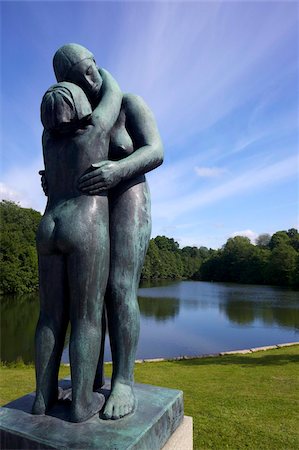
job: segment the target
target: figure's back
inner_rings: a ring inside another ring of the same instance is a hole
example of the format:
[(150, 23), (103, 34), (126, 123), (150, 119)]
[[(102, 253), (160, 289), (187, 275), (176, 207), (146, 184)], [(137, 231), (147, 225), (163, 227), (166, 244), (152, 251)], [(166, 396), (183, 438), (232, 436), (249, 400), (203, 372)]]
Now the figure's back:
[(43, 135), (43, 151), (48, 187), (48, 207), (54, 207), (59, 202), (85, 195), (77, 188), (78, 178), (91, 168), (92, 163), (101, 161), (108, 158), (108, 151), (109, 139), (108, 134), (96, 129), (95, 125), (91, 123), (82, 128), (78, 129), (71, 134), (57, 135), (45, 131)]

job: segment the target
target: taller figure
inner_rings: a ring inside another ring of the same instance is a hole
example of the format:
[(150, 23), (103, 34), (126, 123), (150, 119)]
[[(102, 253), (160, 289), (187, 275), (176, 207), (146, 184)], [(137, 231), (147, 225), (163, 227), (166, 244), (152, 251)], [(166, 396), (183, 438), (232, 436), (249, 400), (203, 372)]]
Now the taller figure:
[[(106, 419), (118, 419), (134, 410), (135, 400), (133, 389), (133, 372), (139, 333), (139, 309), (137, 301), (137, 291), (144, 259), (148, 245), (151, 230), (150, 197), (148, 186), (144, 174), (160, 165), (163, 159), (163, 150), (158, 130), (152, 113), (141, 98), (131, 94), (124, 94), (116, 123), (112, 125), (110, 136), (109, 159), (103, 159), (99, 147), (99, 157), (95, 159), (89, 170), (78, 179), (78, 189), (89, 198), (101, 196), (108, 190), (109, 217), (110, 263), (105, 298), (113, 363), (113, 371), (111, 393), (102, 413)], [(54, 70), (58, 81), (68, 81), (76, 84), (83, 89), (94, 111), (100, 108), (105, 96), (104, 84), (100, 81), (102, 71), (97, 68), (93, 55), (85, 48), (76, 44), (70, 44), (59, 48), (54, 57)], [(100, 355), (98, 369), (98, 378), (96, 377), (94, 388), (101, 387), (102, 356)], [(47, 168), (45, 177), (47, 181)]]

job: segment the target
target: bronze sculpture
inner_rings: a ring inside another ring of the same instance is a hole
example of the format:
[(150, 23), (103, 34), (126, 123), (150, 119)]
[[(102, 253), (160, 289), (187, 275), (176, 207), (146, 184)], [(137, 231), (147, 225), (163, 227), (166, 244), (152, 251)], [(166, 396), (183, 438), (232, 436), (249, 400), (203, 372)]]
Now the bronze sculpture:
[(142, 267), (150, 236), (151, 223), (150, 212), (150, 195), (144, 174), (161, 164), (163, 157), (162, 145), (153, 115), (141, 98), (130, 94), (122, 95), (115, 81), (106, 71), (97, 68), (92, 54), (85, 48), (76, 44), (68, 44), (57, 51), (54, 57), (54, 68), (58, 83), (45, 94), (41, 110), (44, 127), (43, 143), (45, 166), (43, 183), (48, 195), (48, 203), (37, 237), (40, 277), (41, 313), (36, 335), (36, 355), (37, 393), (33, 413), (44, 414), (57, 399), (57, 377), (66, 326), (70, 319), (72, 328), (70, 347), (72, 390), (71, 421), (82, 422), (102, 408), (101, 400), (94, 391), (102, 385), (103, 338), (101, 334), (104, 297), (107, 313), (113, 363), (111, 393), (104, 407), (103, 418), (117, 419), (134, 411), (133, 370), (139, 333), (139, 312), (137, 300), (137, 291)]

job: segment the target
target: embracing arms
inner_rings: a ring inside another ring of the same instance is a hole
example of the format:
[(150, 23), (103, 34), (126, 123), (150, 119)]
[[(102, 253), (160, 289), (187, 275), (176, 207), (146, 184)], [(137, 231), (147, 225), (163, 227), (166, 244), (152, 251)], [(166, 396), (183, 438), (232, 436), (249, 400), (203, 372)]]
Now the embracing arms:
[[(154, 116), (141, 97), (130, 94), (123, 96), (122, 108), (126, 116), (126, 128), (133, 142), (135, 152), (119, 161), (100, 161), (102, 162), (92, 164), (93, 170), (82, 176), (79, 180), (79, 188), (84, 192), (88, 194), (96, 194), (102, 191), (116, 186), (119, 182), (133, 178), (146, 173), (158, 167), (163, 161), (163, 147)], [(100, 102), (93, 112), (92, 119), (103, 130), (107, 131), (112, 128), (118, 116), (122, 95), (116, 82), (110, 74), (102, 68), (100, 72), (103, 78), (103, 94)], [(45, 173), (41, 170), (42, 180), (42, 188), (47, 196), (47, 185)]]
[[(99, 72), (103, 81), (101, 91), (101, 99), (99, 103), (92, 112), (91, 121), (93, 124), (100, 132), (109, 133), (113, 127), (119, 115), (122, 99), (122, 93), (117, 83), (111, 75), (104, 69), (99, 69)], [(41, 182), (42, 188), (46, 196), (48, 195), (48, 187), (45, 169), (38, 172), (41, 176)]]
[(104, 69), (99, 69), (99, 71), (103, 81), (102, 88), (101, 87), (102, 93), (101, 100), (92, 113), (92, 121), (96, 126), (100, 127), (103, 131), (108, 132), (112, 129), (119, 115), (122, 99), (122, 93), (115, 79)]
[(94, 170), (81, 177), (79, 181), (79, 188), (84, 192), (91, 194), (96, 194), (104, 190), (115, 186), (121, 181), (129, 179), (148, 172), (159, 166), (163, 161), (163, 148), (159, 132), (153, 114), (142, 99), (134, 95), (128, 94), (123, 97), (122, 108), (126, 115), (126, 128), (133, 142), (135, 152), (119, 161), (104, 161), (93, 164)]

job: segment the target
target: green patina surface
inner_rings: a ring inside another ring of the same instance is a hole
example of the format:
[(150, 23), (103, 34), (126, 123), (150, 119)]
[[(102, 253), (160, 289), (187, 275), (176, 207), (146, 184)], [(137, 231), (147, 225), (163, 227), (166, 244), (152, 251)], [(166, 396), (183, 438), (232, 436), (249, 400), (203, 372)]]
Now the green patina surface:
[(37, 231), (37, 239), (40, 297), (40, 313), (35, 336), (36, 397), (32, 410), (35, 415), (45, 414), (57, 400), (58, 386), (58, 373), (67, 326), (71, 322), (70, 347), (70, 359), (72, 379), (72, 396), (71, 417), (73, 422), (83, 422), (102, 406), (92, 392), (102, 385), (95, 377), (101, 380), (105, 330), (102, 308), (106, 307), (114, 369), (112, 377), (112, 392), (105, 406), (105, 419), (117, 419), (130, 413), (134, 407), (135, 399), (132, 387), (134, 366), (140, 325), (137, 290), (151, 231), (150, 195), (144, 174), (162, 164), (164, 150), (153, 114), (140, 97), (130, 94), (123, 95), (113, 77), (103, 69), (99, 69), (91, 52), (79, 44), (65, 44), (54, 54), (53, 65), (58, 83), (50, 87), (43, 97), (41, 105), (41, 119), (44, 129), (42, 142), (45, 170), (41, 172), (43, 189), (48, 197), (47, 206)]
[[(1, 428), (4, 438), (2, 442), (2, 448), (8, 448), (10, 442), (7, 437), (7, 432), (17, 445), (17, 448), (36, 448), (77, 449), (122, 450), (133, 449), (159, 450), (165, 443), (183, 419), (183, 400), (181, 391), (156, 387), (155, 386), (139, 384), (135, 386), (135, 391), (138, 401), (136, 412), (120, 420), (102, 420), (96, 415), (83, 424), (73, 424), (66, 420), (69, 414), (69, 407), (68, 402), (62, 403), (53, 409), (50, 416), (34, 416), (30, 413), (34, 396), (29, 394), (1, 408)], [(68, 387), (70, 381), (63, 381), (64, 388)]]

